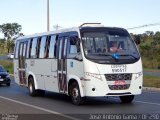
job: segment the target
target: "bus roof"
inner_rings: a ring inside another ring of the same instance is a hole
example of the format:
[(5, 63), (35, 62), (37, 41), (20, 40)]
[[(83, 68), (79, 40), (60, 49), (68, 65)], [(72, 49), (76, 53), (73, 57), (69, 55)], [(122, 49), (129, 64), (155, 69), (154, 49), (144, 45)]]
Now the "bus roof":
[(77, 27), (72, 27), (74, 28), (62, 29), (54, 31), (45, 32), (41, 33), (37, 33), (30, 35), (21, 36), (17, 38), (17, 40), (29, 38), (33, 38), (34, 37), (47, 35), (54, 34), (56, 34), (64, 32), (77, 31), (80, 29)]
[(61, 33), (66, 32), (76, 31), (83, 30), (87, 31), (88, 30), (94, 30), (98, 28), (99, 29), (105, 29), (103, 28), (107, 29), (111, 29), (109, 30), (113, 29), (111, 30), (116, 29), (121, 31), (122, 29), (122, 31), (127, 29), (116, 27), (108, 27), (102, 26), (104, 27), (100, 26), (85, 26), (83, 27), (76, 27), (65, 29), (61, 29), (59, 30), (46, 32), (33, 34), (31, 35), (22, 36), (17, 38), (17, 40), (31, 38), (35, 38), (33, 37), (48, 35)]

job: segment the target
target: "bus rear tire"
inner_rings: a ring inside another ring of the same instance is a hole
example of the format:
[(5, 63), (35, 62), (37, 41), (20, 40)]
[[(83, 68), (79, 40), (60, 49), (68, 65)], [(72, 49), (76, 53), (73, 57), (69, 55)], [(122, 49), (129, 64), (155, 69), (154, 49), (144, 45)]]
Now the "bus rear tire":
[(70, 87), (72, 87), (70, 89), (70, 93), (71, 99), (73, 104), (78, 105), (84, 104), (84, 99), (81, 97), (79, 87), (77, 82), (73, 82)]
[(134, 97), (134, 95), (130, 95), (126, 96), (120, 96), (120, 99), (122, 103), (131, 103), (133, 101)]
[(38, 91), (35, 89), (34, 80), (31, 76), (29, 79), (28, 87), (29, 91), (29, 95), (32, 96), (32, 97), (37, 95)]

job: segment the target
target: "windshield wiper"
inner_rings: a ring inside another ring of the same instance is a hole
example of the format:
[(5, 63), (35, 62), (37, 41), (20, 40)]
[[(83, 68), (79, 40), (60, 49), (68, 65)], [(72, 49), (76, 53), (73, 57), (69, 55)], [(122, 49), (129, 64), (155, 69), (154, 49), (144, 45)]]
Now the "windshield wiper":
[(138, 58), (131, 54), (122, 54), (119, 56), (129, 56), (137, 60), (138, 60)]
[[(98, 53), (93, 53), (93, 55), (104, 56), (113, 56), (110, 54)], [(91, 55), (92, 55), (92, 54), (91, 53)]]

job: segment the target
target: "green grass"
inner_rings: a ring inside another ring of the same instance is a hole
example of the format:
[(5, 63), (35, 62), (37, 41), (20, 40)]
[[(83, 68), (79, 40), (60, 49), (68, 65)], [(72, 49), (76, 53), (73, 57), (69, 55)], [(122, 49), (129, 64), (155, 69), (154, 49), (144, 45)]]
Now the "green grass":
[(11, 61), (6, 61), (8, 60), (4, 61), (6, 60), (0, 60), (0, 65), (2, 65), (5, 69), (9, 71), (9, 73), (13, 74), (13, 62)]
[(155, 72), (160, 72), (160, 70), (158, 69), (145, 68), (144, 67), (144, 71)]
[(146, 87), (153, 87), (160, 88), (160, 77), (158, 77), (146, 75), (145, 77), (144, 75), (144, 81), (143, 86)]
[(159, 70), (160, 72), (160, 59), (158, 58), (153, 59), (145, 57), (142, 57), (143, 68), (150, 70), (151, 69), (155, 70)]

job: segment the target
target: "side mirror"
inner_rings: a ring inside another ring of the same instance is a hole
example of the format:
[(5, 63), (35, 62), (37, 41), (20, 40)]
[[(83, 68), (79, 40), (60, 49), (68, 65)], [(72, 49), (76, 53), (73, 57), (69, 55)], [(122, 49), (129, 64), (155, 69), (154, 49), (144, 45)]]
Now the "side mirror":
[(75, 57), (76, 60), (83, 61), (82, 54), (80, 53), (78, 53)]

